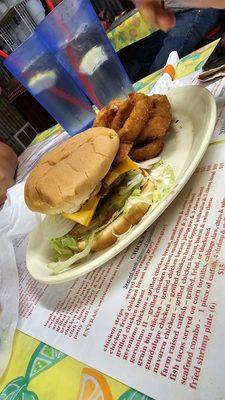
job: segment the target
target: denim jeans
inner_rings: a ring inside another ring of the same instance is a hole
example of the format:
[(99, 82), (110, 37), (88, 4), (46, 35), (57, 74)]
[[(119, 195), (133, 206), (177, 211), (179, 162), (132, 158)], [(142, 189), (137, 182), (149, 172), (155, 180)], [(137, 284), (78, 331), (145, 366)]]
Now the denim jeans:
[(218, 24), (221, 14), (221, 10), (209, 9), (203, 9), (199, 10), (192, 10), (180, 12), (176, 14), (176, 26), (167, 33), (160, 31), (158, 31), (150, 36), (148, 42), (145, 43), (144, 47), (140, 49), (138, 56), (139, 62), (144, 70), (149, 73), (156, 71), (164, 66), (171, 51), (176, 50), (181, 58), (182, 57), (195, 50), (198, 46), (198, 45), (205, 36), (208, 33)]

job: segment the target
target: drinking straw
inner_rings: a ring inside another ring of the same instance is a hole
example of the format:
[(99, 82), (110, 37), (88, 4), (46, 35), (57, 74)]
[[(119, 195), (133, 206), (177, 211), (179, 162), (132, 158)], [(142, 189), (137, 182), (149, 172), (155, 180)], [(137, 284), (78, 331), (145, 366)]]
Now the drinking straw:
[[(103, 106), (96, 95), (95, 91), (88, 78), (83, 73), (82, 77), (84, 84), (87, 89), (88, 90), (93, 101), (98, 108), (98, 109), (102, 109), (103, 107)], [(72, 65), (78, 68), (79, 68), (79, 61), (75, 55), (72, 48), (71, 48), (69, 44), (64, 50), (68, 56)]]
[(61, 89), (60, 89), (55, 86), (55, 87), (50, 88), (50, 91), (56, 95), (57, 95), (63, 99), (66, 100), (72, 104), (78, 106), (82, 107), (88, 110), (88, 112), (90, 108), (89, 104), (84, 103), (77, 99), (71, 95), (65, 92)]
[[(83, 74), (82, 77), (84, 84), (87, 89), (88, 90), (93, 101), (98, 108), (99, 109), (103, 108), (103, 106), (96, 95), (95, 91), (88, 78), (88, 77)], [(75, 69), (79, 70), (79, 65), (80, 63), (78, 59), (74, 53), (72, 48), (71, 48), (69, 44), (64, 50), (66, 53), (70, 61), (71, 65), (75, 67)], [(56, 23), (58, 22), (61, 29), (64, 34), (66, 35), (69, 33), (68, 30), (63, 21), (59, 16), (59, 15), (54, 16), (56, 19)], [(45, 0), (46, 4), (49, 8), (52, 7), (51, 12), (54, 8), (54, 6), (51, 2), (51, 0)]]
[[(57, 96), (67, 101), (72, 104), (84, 109), (89, 110), (90, 107), (89, 104), (87, 104), (79, 100), (60, 89), (55, 86), (55, 87), (50, 88), (50, 91), (56, 95)], [(0, 51), (0, 56), (4, 57), (6, 60), (9, 56), (9, 55), (3, 51), (1, 49)], [(29, 79), (29, 73), (26, 71), (25, 75), (27, 80)]]
[(47, 6), (50, 11), (54, 10), (55, 7), (54, 6), (51, 0), (45, 0)]
[(9, 55), (3, 51), (1, 49), (0, 51), (0, 56), (4, 58), (5, 59), (7, 59)]

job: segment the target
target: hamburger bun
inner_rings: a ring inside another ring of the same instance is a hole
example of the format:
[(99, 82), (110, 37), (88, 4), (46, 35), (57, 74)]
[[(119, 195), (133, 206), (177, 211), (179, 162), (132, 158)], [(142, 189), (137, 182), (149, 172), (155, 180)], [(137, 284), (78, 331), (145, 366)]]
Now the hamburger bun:
[(98, 127), (89, 129), (69, 139), (43, 157), (35, 167), (27, 179), (25, 187), (25, 201), (27, 205), (31, 210), (47, 214), (74, 213), (94, 194), (100, 189), (100, 183), (107, 174), (116, 155), (118, 150), (120, 141), (116, 132), (111, 129)]
[[(136, 204), (131, 207), (127, 214), (123, 214), (119, 216), (110, 224), (96, 235), (93, 242), (91, 250), (92, 252), (96, 252), (107, 248), (114, 244), (118, 240), (118, 236), (123, 234), (127, 232), (130, 228), (138, 223), (143, 217), (150, 207), (150, 205), (142, 202)], [(146, 184), (142, 189), (142, 193), (146, 193), (150, 192), (154, 190), (154, 183), (149, 179)], [(85, 242), (79, 242), (79, 250), (82, 251), (85, 246)]]

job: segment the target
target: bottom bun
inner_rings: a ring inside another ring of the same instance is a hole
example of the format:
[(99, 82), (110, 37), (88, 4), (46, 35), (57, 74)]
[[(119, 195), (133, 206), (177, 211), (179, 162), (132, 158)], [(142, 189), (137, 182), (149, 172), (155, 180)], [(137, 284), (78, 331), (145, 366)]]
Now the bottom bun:
[[(107, 248), (116, 243), (118, 239), (118, 235), (121, 235), (127, 232), (130, 228), (138, 223), (143, 217), (150, 207), (150, 205), (145, 203), (140, 202), (132, 206), (128, 212), (119, 216), (109, 225), (99, 233), (98, 233), (94, 239), (91, 250), (92, 252), (96, 252)], [(146, 193), (154, 190), (154, 184), (150, 179), (143, 188), (142, 193)], [(79, 242), (79, 250), (82, 251), (85, 246), (85, 242)]]

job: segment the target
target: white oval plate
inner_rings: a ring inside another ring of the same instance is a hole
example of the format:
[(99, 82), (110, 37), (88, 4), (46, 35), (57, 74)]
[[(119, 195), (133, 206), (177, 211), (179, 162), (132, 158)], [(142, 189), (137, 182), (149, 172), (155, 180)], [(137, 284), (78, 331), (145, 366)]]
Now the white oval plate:
[(216, 120), (216, 104), (214, 99), (210, 92), (206, 89), (198, 86), (185, 86), (170, 90), (167, 94), (172, 107), (173, 118), (173, 122), (169, 132), (166, 138), (165, 145), (162, 155), (163, 160), (168, 163), (173, 167), (176, 179), (175, 187), (167, 197), (146, 214), (142, 220), (125, 236), (121, 238), (118, 242), (106, 250), (92, 254), (84, 261), (78, 264), (72, 268), (58, 275), (54, 275), (47, 267), (50, 254), (49, 241), (42, 238), (40, 226), (31, 233), (28, 244), (26, 261), (29, 272), (36, 280), (49, 284), (57, 284), (72, 280), (93, 270), (104, 264), (115, 256), (134, 241), (140, 235), (156, 220), (176, 197), (192, 175), (207, 149), (209, 143), (213, 132)]

